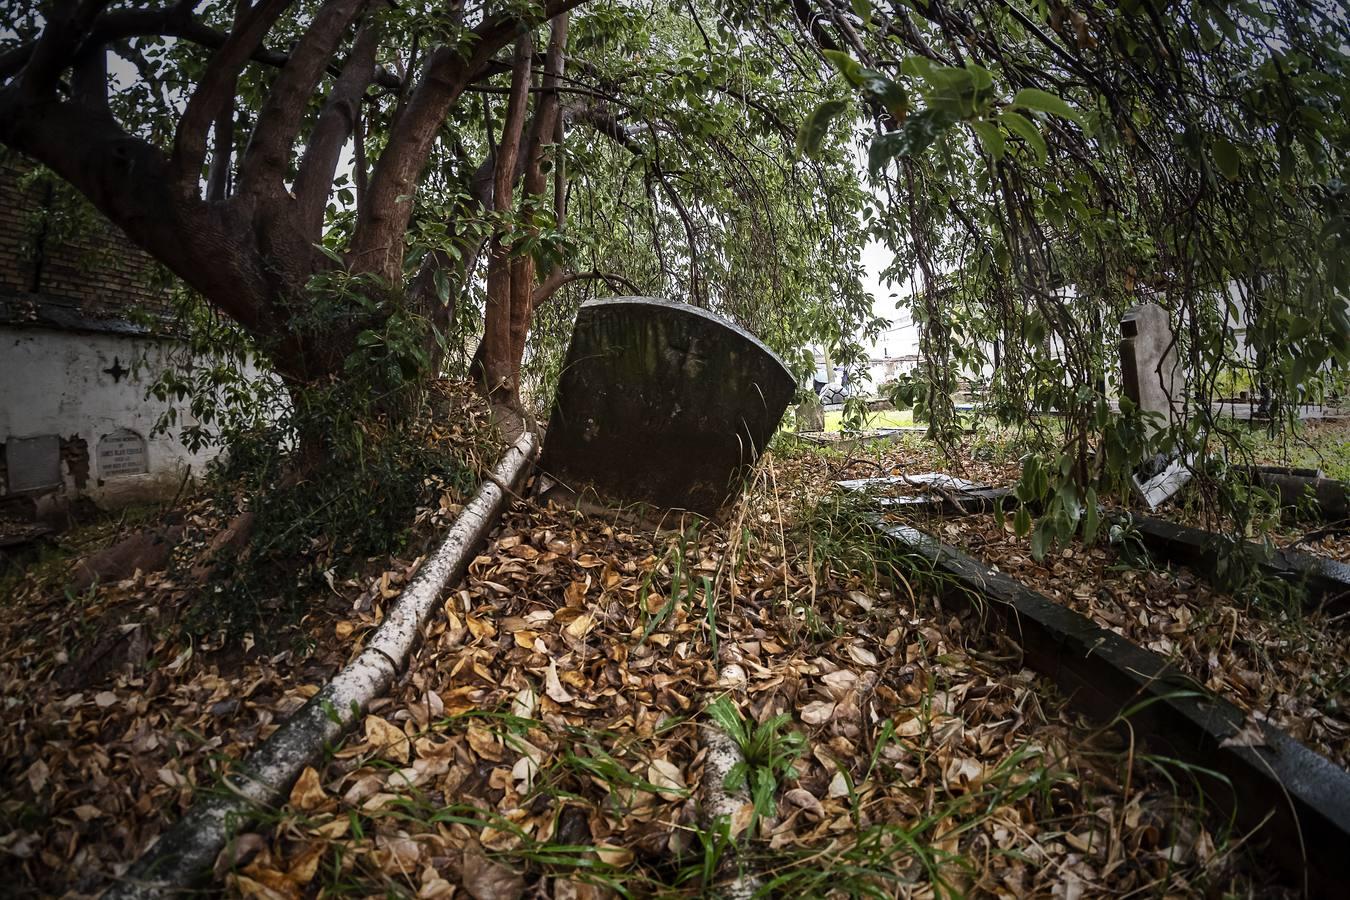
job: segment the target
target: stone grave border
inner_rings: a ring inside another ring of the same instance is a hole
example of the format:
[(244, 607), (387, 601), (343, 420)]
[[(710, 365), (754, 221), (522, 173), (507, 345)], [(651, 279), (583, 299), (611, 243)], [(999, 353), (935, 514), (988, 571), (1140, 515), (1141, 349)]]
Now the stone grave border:
[[(1304, 587), (1308, 605), (1323, 605), (1336, 612), (1350, 611), (1350, 565), (1293, 550), (1277, 549), (1270, 554), (1261, 545), (1242, 541), (1242, 550), (1246, 557), (1258, 565), (1264, 573)], [(1216, 533), (1137, 514), (1128, 521), (1139, 533), (1148, 552), (1156, 559), (1186, 565), (1209, 580), (1220, 549), (1229, 539)], [(1124, 523), (1124, 517), (1115, 517), (1113, 521)]]
[(1313, 895), (1333, 895), (1350, 877), (1350, 774), (1268, 723), (1259, 723), (1259, 735), (1245, 729), (1242, 710), (1187, 678), (1162, 658), (912, 526), (873, 522), (878, 531), (932, 568), (939, 593), (947, 601), (975, 611), (987, 622), (1012, 637), (1022, 650), (1024, 663), (1052, 679), (1067, 696), (1071, 705), (1095, 720), (1113, 724), (1128, 710), (1131, 733), (1146, 744), (1194, 764), (1204, 795), (1246, 827), (1261, 828), (1275, 860)]
[[(1335, 613), (1350, 612), (1350, 565), (1333, 560), (1290, 549), (1277, 549), (1270, 553), (1261, 545), (1243, 541), (1242, 552), (1267, 575), (1281, 579), (1304, 589), (1306, 605), (1325, 606)], [(1146, 550), (1154, 560), (1185, 565), (1210, 582), (1219, 550), (1228, 539), (1216, 533), (1139, 514), (1104, 516), (1104, 523), (1133, 527), (1138, 532)], [(872, 502), (882, 512), (908, 512), (939, 517), (994, 513), (1005, 500), (1016, 501), (1012, 490), (1003, 488), (980, 488), (896, 498), (878, 498)], [(879, 479), (858, 479), (859, 486)]]

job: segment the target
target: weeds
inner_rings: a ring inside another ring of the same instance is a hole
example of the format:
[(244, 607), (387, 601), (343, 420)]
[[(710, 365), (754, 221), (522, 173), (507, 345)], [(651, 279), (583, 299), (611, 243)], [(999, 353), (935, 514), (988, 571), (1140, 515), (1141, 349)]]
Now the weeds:
[(806, 750), (806, 740), (799, 732), (790, 729), (791, 715), (779, 714), (759, 723), (745, 720), (727, 697), (721, 696), (708, 705), (704, 712), (737, 744), (743, 759), (736, 763), (726, 777), (725, 788), (733, 791), (745, 788), (749, 794), (757, 817), (764, 818), (774, 815), (780, 784), (796, 779), (795, 762)]

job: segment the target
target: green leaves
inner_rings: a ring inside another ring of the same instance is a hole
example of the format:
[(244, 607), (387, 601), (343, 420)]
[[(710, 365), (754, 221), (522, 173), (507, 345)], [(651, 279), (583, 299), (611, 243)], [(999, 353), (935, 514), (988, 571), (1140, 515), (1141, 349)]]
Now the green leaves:
[(807, 117), (798, 130), (796, 150), (798, 156), (805, 155), (813, 159), (818, 158), (823, 142), (833, 120), (847, 109), (847, 103), (842, 100), (828, 100), (818, 105)]
[(1079, 113), (1060, 97), (1045, 91), (1033, 88), (1024, 88), (1017, 93), (1010, 106), (1048, 113), (1059, 116), (1082, 126), (1082, 121)]
[[(1056, 115), (1083, 127), (1081, 114), (1060, 97), (1040, 89), (1024, 88), (1017, 93), (1010, 104), (997, 115), (996, 121), (1024, 142), (1032, 151), (1039, 165), (1045, 162), (1048, 150), (1046, 140), (1040, 129), (1031, 119), (1015, 110), (1017, 108)], [(997, 159), (1003, 157), (1001, 144), (993, 140), (989, 128), (981, 128), (977, 125), (976, 129), (987, 151)]]
[(862, 24), (865, 29), (870, 27), (871, 23), (872, 13), (870, 0), (852, 0), (851, 5), (854, 12), (862, 20)]
[(805, 751), (806, 739), (790, 727), (793, 719), (787, 714), (776, 715), (760, 724), (743, 718), (732, 702), (723, 694), (707, 706), (704, 711), (737, 745), (744, 757), (730, 768), (724, 783), (725, 789), (735, 790), (744, 786), (749, 789), (757, 817), (772, 814), (778, 781), (795, 779), (794, 761)]
[(1234, 143), (1223, 137), (1215, 137), (1210, 146), (1210, 152), (1213, 162), (1223, 176), (1231, 181), (1238, 180), (1240, 167), (1240, 158), (1238, 148)]
[(887, 163), (896, 158), (917, 156), (929, 147), (955, 120), (940, 110), (930, 108), (921, 111), (908, 118), (899, 130), (881, 135), (874, 139), (869, 152), (869, 170), (874, 174), (878, 173)]
[(903, 121), (908, 114), (910, 105), (909, 95), (899, 83), (876, 71), (863, 67), (849, 55), (840, 51), (826, 50), (822, 54), (833, 64), (848, 83), (853, 87), (860, 90), (869, 100), (881, 106), (897, 121)]
[(739, 712), (729, 699), (724, 695), (718, 697), (705, 707), (705, 711), (712, 720), (740, 746), (744, 746), (749, 741), (749, 735), (746, 724)]
[(1047, 155), (1047, 146), (1045, 140), (1038, 127), (1023, 115), (1006, 109), (999, 117), (999, 122), (1007, 128), (1010, 132), (1023, 140), (1032, 150), (1036, 157), (1038, 164), (1044, 163)]
[(994, 123), (980, 120), (970, 123), (972, 128), (976, 131), (986, 152), (997, 162), (1002, 159), (1006, 149), (1006, 142), (1000, 130)]
[(939, 110), (954, 121), (978, 116), (987, 112), (994, 98), (992, 73), (984, 67), (970, 63), (962, 67), (937, 65), (925, 56), (910, 56), (902, 62), (901, 72), (920, 79), (924, 86), (924, 97), (929, 107)]

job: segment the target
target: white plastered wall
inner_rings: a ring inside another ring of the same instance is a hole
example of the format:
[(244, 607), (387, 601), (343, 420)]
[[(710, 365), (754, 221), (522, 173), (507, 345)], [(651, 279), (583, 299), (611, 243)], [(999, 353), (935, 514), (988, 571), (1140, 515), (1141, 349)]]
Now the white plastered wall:
[[(62, 438), (61, 487), (36, 493), (40, 507), (83, 494), (103, 507), (174, 496), (188, 470), (197, 475), (217, 452), (213, 447), (194, 454), (176, 438), (182, 427), (195, 421), (180, 404), (177, 423), (168, 434), (154, 435), (154, 427), (167, 405), (145, 395), (147, 387), (164, 368), (170, 344), (146, 337), (0, 325), (0, 441), (54, 434)], [(98, 449), (101, 438), (124, 428), (145, 439), (147, 473), (104, 477), (100, 469)], [(87, 453), (87, 472), (83, 474), (71, 444), (72, 439), (83, 439)]]

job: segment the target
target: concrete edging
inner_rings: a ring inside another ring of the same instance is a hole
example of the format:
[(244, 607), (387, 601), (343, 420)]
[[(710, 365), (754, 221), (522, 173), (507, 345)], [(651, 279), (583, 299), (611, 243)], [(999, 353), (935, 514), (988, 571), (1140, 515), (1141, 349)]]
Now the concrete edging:
[[(1350, 610), (1350, 565), (1292, 550), (1276, 550), (1269, 556), (1261, 545), (1243, 541), (1242, 549), (1246, 556), (1269, 574), (1306, 588), (1309, 602), (1338, 612)], [(1127, 521), (1138, 530), (1148, 551), (1164, 560), (1189, 566), (1209, 578), (1222, 547), (1231, 541), (1223, 535), (1146, 516), (1135, 515), (1126, 520), (1123, 516), (1115, 520), (1123, 524)]]
[(940, 494), (928, 493), (903, 497), (879, 498), (874, 503), (881, 512), (905, 512), (923, 515), (960, 517), (970, 515), (995, 512), (1006, 498), (1016, 499), (1012, 490), (1000, 488), (988, 488), (963, 491), (958, 490)]
[(412, 650), (446, 587), (458, 582), (507, 503), (509, 493), (527, 471), (537, 448), (537, 439), (528, 431), (511, 446), (455, 521), (437, 550), (425, 561), (361, 653), (236, 767), (224, 780), (231, 793), (199, 799), (182, 818), (158, 838), (105, 895), (110, 900), (153, 897), (185, 892), (205, 875), (229, 840), (255, 817), (257, 809), (281, 802), (297, 777), (323, 750), (361, 720), (369, 703), (386, 690)]
[[(1207, 799), (1232, 812), (1244, 827), (1261, 828), (1276, 861), (1313, 895), (1334, 895), (1350, 878), (1350, 774), (1264, 721), (1256, 729), (1244, 728), (1246, 718), (1240, 709), (1191, 681), (1163, 659), (971, 557), (912, 527), (877, 523), (880, 530), (936, 569), (943, 598), (985, 609), (1022, 648), (1025, 664), (1052, 678), (1077, 709), (1102, 722), (1113, 722), (1128, 709), (1131, 730), (1147, 745), (1195, 765)], [(1224, 780), (1203, 773), (1217, 772)]]
[[(1269, 555), (1262, 545), (1244, 541), (1242, 552), (1268, 574), (1305, 588), (1309, 603), (1323, 605), (1336, 612), (1350, 611), (1350, 565), (1294, 550), (1278, 549)], [(1108, 517), (1112, 523), (1133, 526), (1138, 530), (1146, 548), (1157, 560), (1188, 566), (1210, 581), (1221, 548), (1232, 541), (1223, 535), (1148, 516), (1131, 513)], [(873, 502), (881, 512), (910, 512), (921, 515), (962, 516), (994, 512), (1006, 500), (1017, 501), (1014, 492), (1003, 487), (894, 498), (880, 498)]]

